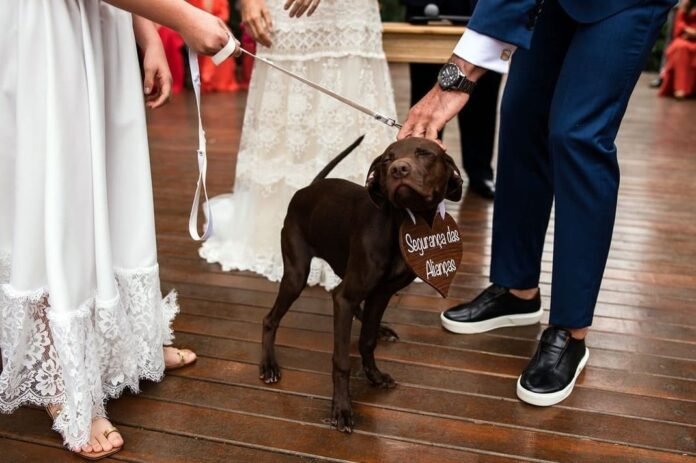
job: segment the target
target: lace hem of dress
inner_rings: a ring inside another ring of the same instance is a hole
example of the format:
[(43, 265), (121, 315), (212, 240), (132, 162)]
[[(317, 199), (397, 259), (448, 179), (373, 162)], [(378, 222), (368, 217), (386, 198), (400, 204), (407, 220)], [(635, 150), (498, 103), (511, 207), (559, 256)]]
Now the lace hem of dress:
[(8, 284), (10, 264), (8, 256), (0, 256), (0, 333), (3, 368), (0, 374), (0, 413), (10, 413), (22, 405), (31, 404), (39, 406), (59, 404), (63, 409), (52, 427), (63, 435), (65, 444), (72, 449), (77, 449), (89, 441), (92, 418), (106, 416), (105, 403), (108, 399), (118, 397), (127, 389), (138, 393), (140, 379), (160, 381), (164, 371), (163, 345), (171, 342), (172, 336), (171, 322), (178, 310), (175, 292), (161, 298), (158, 267), (115, 272), (119, 296), (115, 304), (104, 305), (93, 299), (84, 303), (68, 315), (51, 313), (48, 292), (42, 289), (28, 293), (17, 292)]
[[(256, 252), (252, 255), (247, 247), (227, 242), (220, 245), (211, 241), (205, 241), (199, 251), (199, 255), (209, 263), (219, 263), (224, 271), (251, 271), (263, 276), (272, 282), (279, 282), (282, 278), (283, 274), (282, 255)], [(333, 271), (328, 263), (321, 259), (314, 258), (311, 263), (309, 276), (306, 285), (311, 286), (322, 286), (329, 292), (340, 284), (341, 280)]]

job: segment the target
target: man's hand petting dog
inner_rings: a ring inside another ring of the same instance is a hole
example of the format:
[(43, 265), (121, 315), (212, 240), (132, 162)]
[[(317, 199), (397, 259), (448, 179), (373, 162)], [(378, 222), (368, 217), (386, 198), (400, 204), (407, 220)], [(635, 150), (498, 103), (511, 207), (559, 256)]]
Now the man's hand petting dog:
[(350, 433), (354, 426), (349, 385), (351, 329), (354, 317), (362, 321), (358, 345), (366, 378), (375, 386), (388, 389), (396, 385), (394, 379), (377, 368), (374, 353), (379, 336), (399, 337), (394, 331), (380, 324), (391, 296), (412, 282), (415, 276), (402, 258), (399, 248), (399, 227), (408, 216), (405, 208), (432, 224), (439, 204), (445, 199), (458, 202), (462, 194), (462, 178), (454, 162), (436, 142), (422, 138), (408, 138), (394, 143), (372, 162), (365, 187), (342, 179), (326, 179), (326, 175), (361, 142), (361, 138), (340, 154), (323, 169), (311, 185), (298, 191), (291, 199), (281, 234), (284, 271), (276, 301), (263, 322), (262, 357), (259, 377), (268, 384), (281, 380), (274, 349), (276, 333), (282, 318), (305, 287), (312, 258), (319, 257), (328, 262), (342, 282), (333, 292), (334, 320), (333, 386), (332, 423), (340, 431)]

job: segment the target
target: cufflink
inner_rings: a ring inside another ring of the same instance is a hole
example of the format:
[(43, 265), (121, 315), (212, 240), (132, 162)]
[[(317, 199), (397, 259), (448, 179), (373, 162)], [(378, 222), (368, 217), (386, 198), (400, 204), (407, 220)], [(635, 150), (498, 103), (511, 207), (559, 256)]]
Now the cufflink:
[(500, 57), (501, 60), (505, 61), (509, 61), (511, 57), (512, 53), (512, 50), (507, 48), (506, 48), (502, 50)]

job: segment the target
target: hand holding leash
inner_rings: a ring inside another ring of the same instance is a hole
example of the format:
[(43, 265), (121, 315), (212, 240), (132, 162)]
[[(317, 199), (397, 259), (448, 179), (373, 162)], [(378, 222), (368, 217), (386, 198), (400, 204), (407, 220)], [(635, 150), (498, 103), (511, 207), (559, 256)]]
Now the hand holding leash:
[(188, 18), (181, 30), (179, 31), (190, 49), (199, 54), (208, 55), (212, 55), (218, 52), (225, 47), (231, 42), (238, 47), (238, 42), (234, 38), (224, 22), (220, 19), (203, 10), (196, 9), (196, 13)]

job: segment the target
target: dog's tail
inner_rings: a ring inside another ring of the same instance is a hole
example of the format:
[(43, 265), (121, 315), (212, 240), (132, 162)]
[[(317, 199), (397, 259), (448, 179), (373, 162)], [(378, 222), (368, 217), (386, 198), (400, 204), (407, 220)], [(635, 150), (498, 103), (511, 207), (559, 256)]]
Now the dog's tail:
[(336, 165), (346, 157), (359, 145), (360, 145), (364, 138), (364, 134), (357, 139), (349, 146), (339, 154), (324, 167), (317, 175), (312, 182), (313, 183), (325, 178), (333, 169)]

